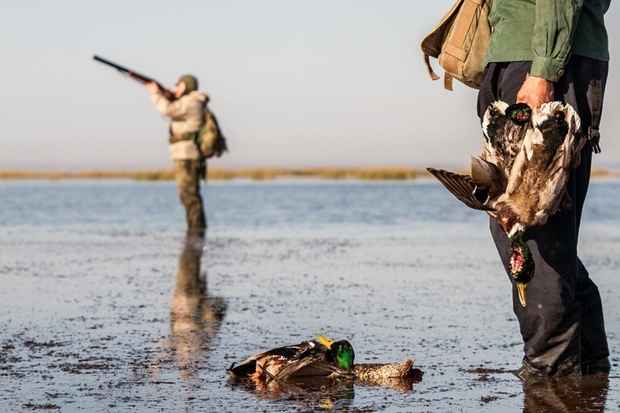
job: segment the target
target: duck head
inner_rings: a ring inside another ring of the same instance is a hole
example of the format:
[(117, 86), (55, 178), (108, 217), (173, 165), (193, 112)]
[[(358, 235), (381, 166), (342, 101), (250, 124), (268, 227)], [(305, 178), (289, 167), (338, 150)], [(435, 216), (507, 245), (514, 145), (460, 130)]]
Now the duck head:
[(352, 345), (346, 340), (342, 340), (334, 342), (330, 340), (321, 334), (316, 334), (319, 341), (327, 347), (332, 355), (335, 363), (340, 367), (346, 370), (352, 370), (354, 365), (354, 360), (355, 354)]
[(506, 117), (516, 124), (520, 126), (526, 125), (530, 122), (532, 115), (532, 111), (528, 104), (522, 103), (517, 103), (511, 105), (507, 107), (505, 111)]
[(530, 250), (527, 244), (522, 238), (523, 232), (519, 231), (510, 238), (510, 249), (509, 272), (511, 277), (516, 281), (519, 300), (522, 306), (526, 307), (526, 289), (528, 284), (534, 276), (534, 271), (535, 267), (533, 258)]

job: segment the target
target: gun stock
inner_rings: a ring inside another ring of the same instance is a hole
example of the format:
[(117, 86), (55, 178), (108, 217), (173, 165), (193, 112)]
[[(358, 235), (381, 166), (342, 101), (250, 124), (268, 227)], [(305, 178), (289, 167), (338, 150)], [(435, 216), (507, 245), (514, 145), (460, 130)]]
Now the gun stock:
[(164, 87), (158, 82), (153, 79), (131, 70), (100, 57), (94, 54), (93, 59), (109, 66), (115, 68), (122, 73), (127, 75), (132, 78), (144, 84), (152, 82), (155, 82), (166, 98), (170, 100), (174, 100), (175, 98), (174, 93), (168, 89)]

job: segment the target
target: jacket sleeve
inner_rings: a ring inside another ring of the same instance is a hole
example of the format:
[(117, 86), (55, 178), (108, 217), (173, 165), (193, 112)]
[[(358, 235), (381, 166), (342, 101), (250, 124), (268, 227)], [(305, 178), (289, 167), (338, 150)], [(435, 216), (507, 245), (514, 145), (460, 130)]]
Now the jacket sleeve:
[(173, 118), (183, 116), (186, 110), (186, 106), (184, 103), (183, 99), (179, 99), (171, 101), (166, 98), (160, 90), (158, 92), (151, 94), (151, 100), (158, 112), (166, 116)]
[(572, 43), (572, 38), (584, 0), (536, 0), (536, 19), (534, 27), (532, 42), (533, 59), (531, 75), (541, 77), (556, 82), (564, 73), (563, 68), (569, 57)]

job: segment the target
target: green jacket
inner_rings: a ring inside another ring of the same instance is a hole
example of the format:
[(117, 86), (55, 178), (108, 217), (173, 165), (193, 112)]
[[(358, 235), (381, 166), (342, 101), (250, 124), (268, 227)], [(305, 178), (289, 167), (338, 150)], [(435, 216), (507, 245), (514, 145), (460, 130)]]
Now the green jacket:
[(493, 30), (485, 56), (484, 65), (491, 62), (533, 61), (531, 75), (545, 78), (556, 82), (564, 73), (563, 68), (571, 54), (583, 56), (605, 61), (609, 61), (608, 39), (603, 16), (610, 6), (611, 0), (493, 0), (489, 21)]

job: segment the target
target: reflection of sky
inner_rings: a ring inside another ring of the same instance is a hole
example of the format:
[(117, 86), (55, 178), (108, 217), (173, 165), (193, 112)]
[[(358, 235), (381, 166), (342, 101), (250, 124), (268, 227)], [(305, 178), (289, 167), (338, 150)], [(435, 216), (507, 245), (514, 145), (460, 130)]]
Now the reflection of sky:
[(620, 222), (620, 193), (617, 192), (618, 182), (616, 181), (601, 180), (600, 182), (594, 182), (590, 187), (583, 214), (583, 220), (588, 223), (604, 223), (607, 225), (617, 226)]
[[(210, 225), (219, 231), (263, 234), (267, 233), (295, 235), (311, 232), (315, 233), (360, 235), (372, 233), (404, 234), (434, 230), (443, 234), (449, 232), (456, 236), (463, 232), (487, 234), (487, 215), (483, 212), (469, 209), (457, 200), (437, 182), (428, 178), (414, 181), (384, 183), (364, 182), (320, 181), (212, 182), (202, 187)], [(101, 226), (112, 226), (126, 231), (131, 227), (166, 229), (182, 224), (182, 206), (177, 200), (175, 182), (93, 181), (66, 180), (57, 182), (36, 181), (6, 182), (0, 185), (0, 196), (3, 201), (3, 208), (0, 214), (0, 226), (18, 227), (31, 226), (74, 226), (81, 228), (86, 224), (91, 229)], [(620, 225), (620, 181), (596, 178), (591, 184), (583, 215), (582, 231), (587, 231), (588, 226), (603, 225), (613, 227)]]
[[(315, 1), (251, 0), (187, 2), (164, 0), (141, 2), (68, 0), (59, 2), (3, 1), (0, 38), (12, 40), (0, 42), (0, 76), (5, 80), (0, 98), (0, 119), (3, 126), (0, 164), (3, 168), (80, 169), (168, 168), (170, 163), (166, 146), (166, 122), (151, 106), (145, 88), (91, 59), (96, 54), (154, 78), (171, 87), (182, 73), (193, 72), (200, 80), (202, 89), (211, 94), (211, 105), (229, 141), (230, 153), (212, 162), (212, 166), (371, 166), (382, 165), (415, 166), (466, 166), (482, 146), (474, 109), (475, 92), (457, 83), (454, 92), (443, 91), (442, 81), (430, 82), (419, 47), (422, 37), (433, 28), (454, 1), (366, 0)], [(618, 93), (607, 93), (601, 129), (603, 153), (595, 157), (597, 165), (615, 164), (620, 144), (610, 131), (620, 130), (620, 117), (610, 115), (620, 104)], [(606, 17), (610, 30), (612, 61), (619, 54), (620, 9), (612, 7)], [(608, 90), (618, 90), (619, 67), (612, 64)]]
[[(414, 231), (424, 226), (429, 228), (442, 222), (450, 224), (446, 230), (450, 231), (460, 224), (467, 226), (485, 226), (486, 214), (466, 208), (436, 182), (427, 180), (406, 182), (382, 183), (317, 181), (311, 183), (277, 182), (214, 182), (202, 187), (210, 226), (219, 230), (302, 235), (298, 231), (333, 234), (334, 230), (356, 233), (362, 225), (365, 231)], [(54, 183), (30, 181), (0, 185), (0, 193), (6, 207), (0, 215), (0, 224), (11, 226), (81, 226), (88, 224), (94, 227), (105, 225), (127, 229), (135, 225), (147, 228), (173, 228), (182, 216), (182, 207), (176, 196), (176, 189), (173, 182), (94, 181), (88, 182), (67, 180)]]

